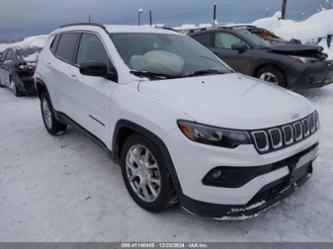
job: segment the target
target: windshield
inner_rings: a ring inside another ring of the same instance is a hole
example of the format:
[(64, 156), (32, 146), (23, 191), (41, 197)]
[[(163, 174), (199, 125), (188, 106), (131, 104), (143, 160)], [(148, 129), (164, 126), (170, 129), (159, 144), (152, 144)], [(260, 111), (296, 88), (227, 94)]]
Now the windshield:
[(264, 40), (257, 35), (252, 33), (245, 29), (240, 29), (242, 30), (237, 31), (241, 34), (257, 46), (260, 47), (267, 47), (271, 44), (270, 43)]
[(110, 35), (120, 55), (124, 61), (132, 71), (147, 72), (154, 74), (167, 75), (177, 77), (183, 77), (199, 72), (203, 74), (202, 72), (211, 73), (228, 73), (233, 71), (211, 52), (190, 38), (185, 36), (175, 34), (141, 33), (118, 33)]

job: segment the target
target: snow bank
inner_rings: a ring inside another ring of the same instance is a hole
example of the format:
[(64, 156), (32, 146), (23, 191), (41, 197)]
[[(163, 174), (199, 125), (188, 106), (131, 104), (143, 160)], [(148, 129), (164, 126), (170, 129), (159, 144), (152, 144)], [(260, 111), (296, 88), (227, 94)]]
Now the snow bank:
[(33, 36), (26, 38), (22, 41), (13, 43), (10, 43), (0, 44), (0, 51), (2, 51), (10, 47), (20, 47), (18, 48), (34, 47), (43, 48), (47, 40), (48, 36), (49, 35), (39, 35), (37, 36)]

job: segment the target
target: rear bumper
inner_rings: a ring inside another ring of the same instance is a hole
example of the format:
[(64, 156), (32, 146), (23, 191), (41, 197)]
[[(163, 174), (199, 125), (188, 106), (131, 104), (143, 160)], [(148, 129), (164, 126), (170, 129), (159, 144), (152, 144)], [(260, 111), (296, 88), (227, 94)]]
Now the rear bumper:
[(22, 93), (27, 94), (35, 94), (36, 92), (34, 81), (33, 77), (31, 76), (25, 76), (21, 77), (17, 76), (16, 79), (14, 79), (17, 86), (20, 90)]
[(317, 88), (323, 87), (333, 83), (333, 61), (327, 61), (325, 62), (318, 62), (314, 64), (305, 67), (305, 68), (297, 79), (294, 80), (290, 86), (290, 88), (296, 89), (300, 89)]

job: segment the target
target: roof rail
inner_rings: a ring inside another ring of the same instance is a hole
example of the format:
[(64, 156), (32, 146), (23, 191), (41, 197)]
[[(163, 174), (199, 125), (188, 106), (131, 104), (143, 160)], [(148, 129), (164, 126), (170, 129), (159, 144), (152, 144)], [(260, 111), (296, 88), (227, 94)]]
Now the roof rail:
[(87, 23), (81, 22), (83, 23), (73, 23), (62, 25), (58, 28), (63, 28), (73, 26), (94, 26), (99, 27), (105, 30), (106, 30), (105, 26), (101, 24), (97, 23)]

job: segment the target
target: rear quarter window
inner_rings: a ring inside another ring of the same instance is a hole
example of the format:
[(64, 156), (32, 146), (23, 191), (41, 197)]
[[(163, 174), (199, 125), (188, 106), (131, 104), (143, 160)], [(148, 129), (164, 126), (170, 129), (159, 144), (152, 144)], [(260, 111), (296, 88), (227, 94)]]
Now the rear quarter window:
[(205, 34), (200, 34), (192, 36), (193, 40), (194, 39), (203, 45), (207, 47), (211, 46), (211, 33), (203, 33)]
[(75, 64), (75, 52), (79, 38), (80, 38), (80, 33), (62, 33), (60, 37), (56, 51), (56, 55), (61, 59), (65, 60), (67, 62), (72, 63), (70, 64)]

